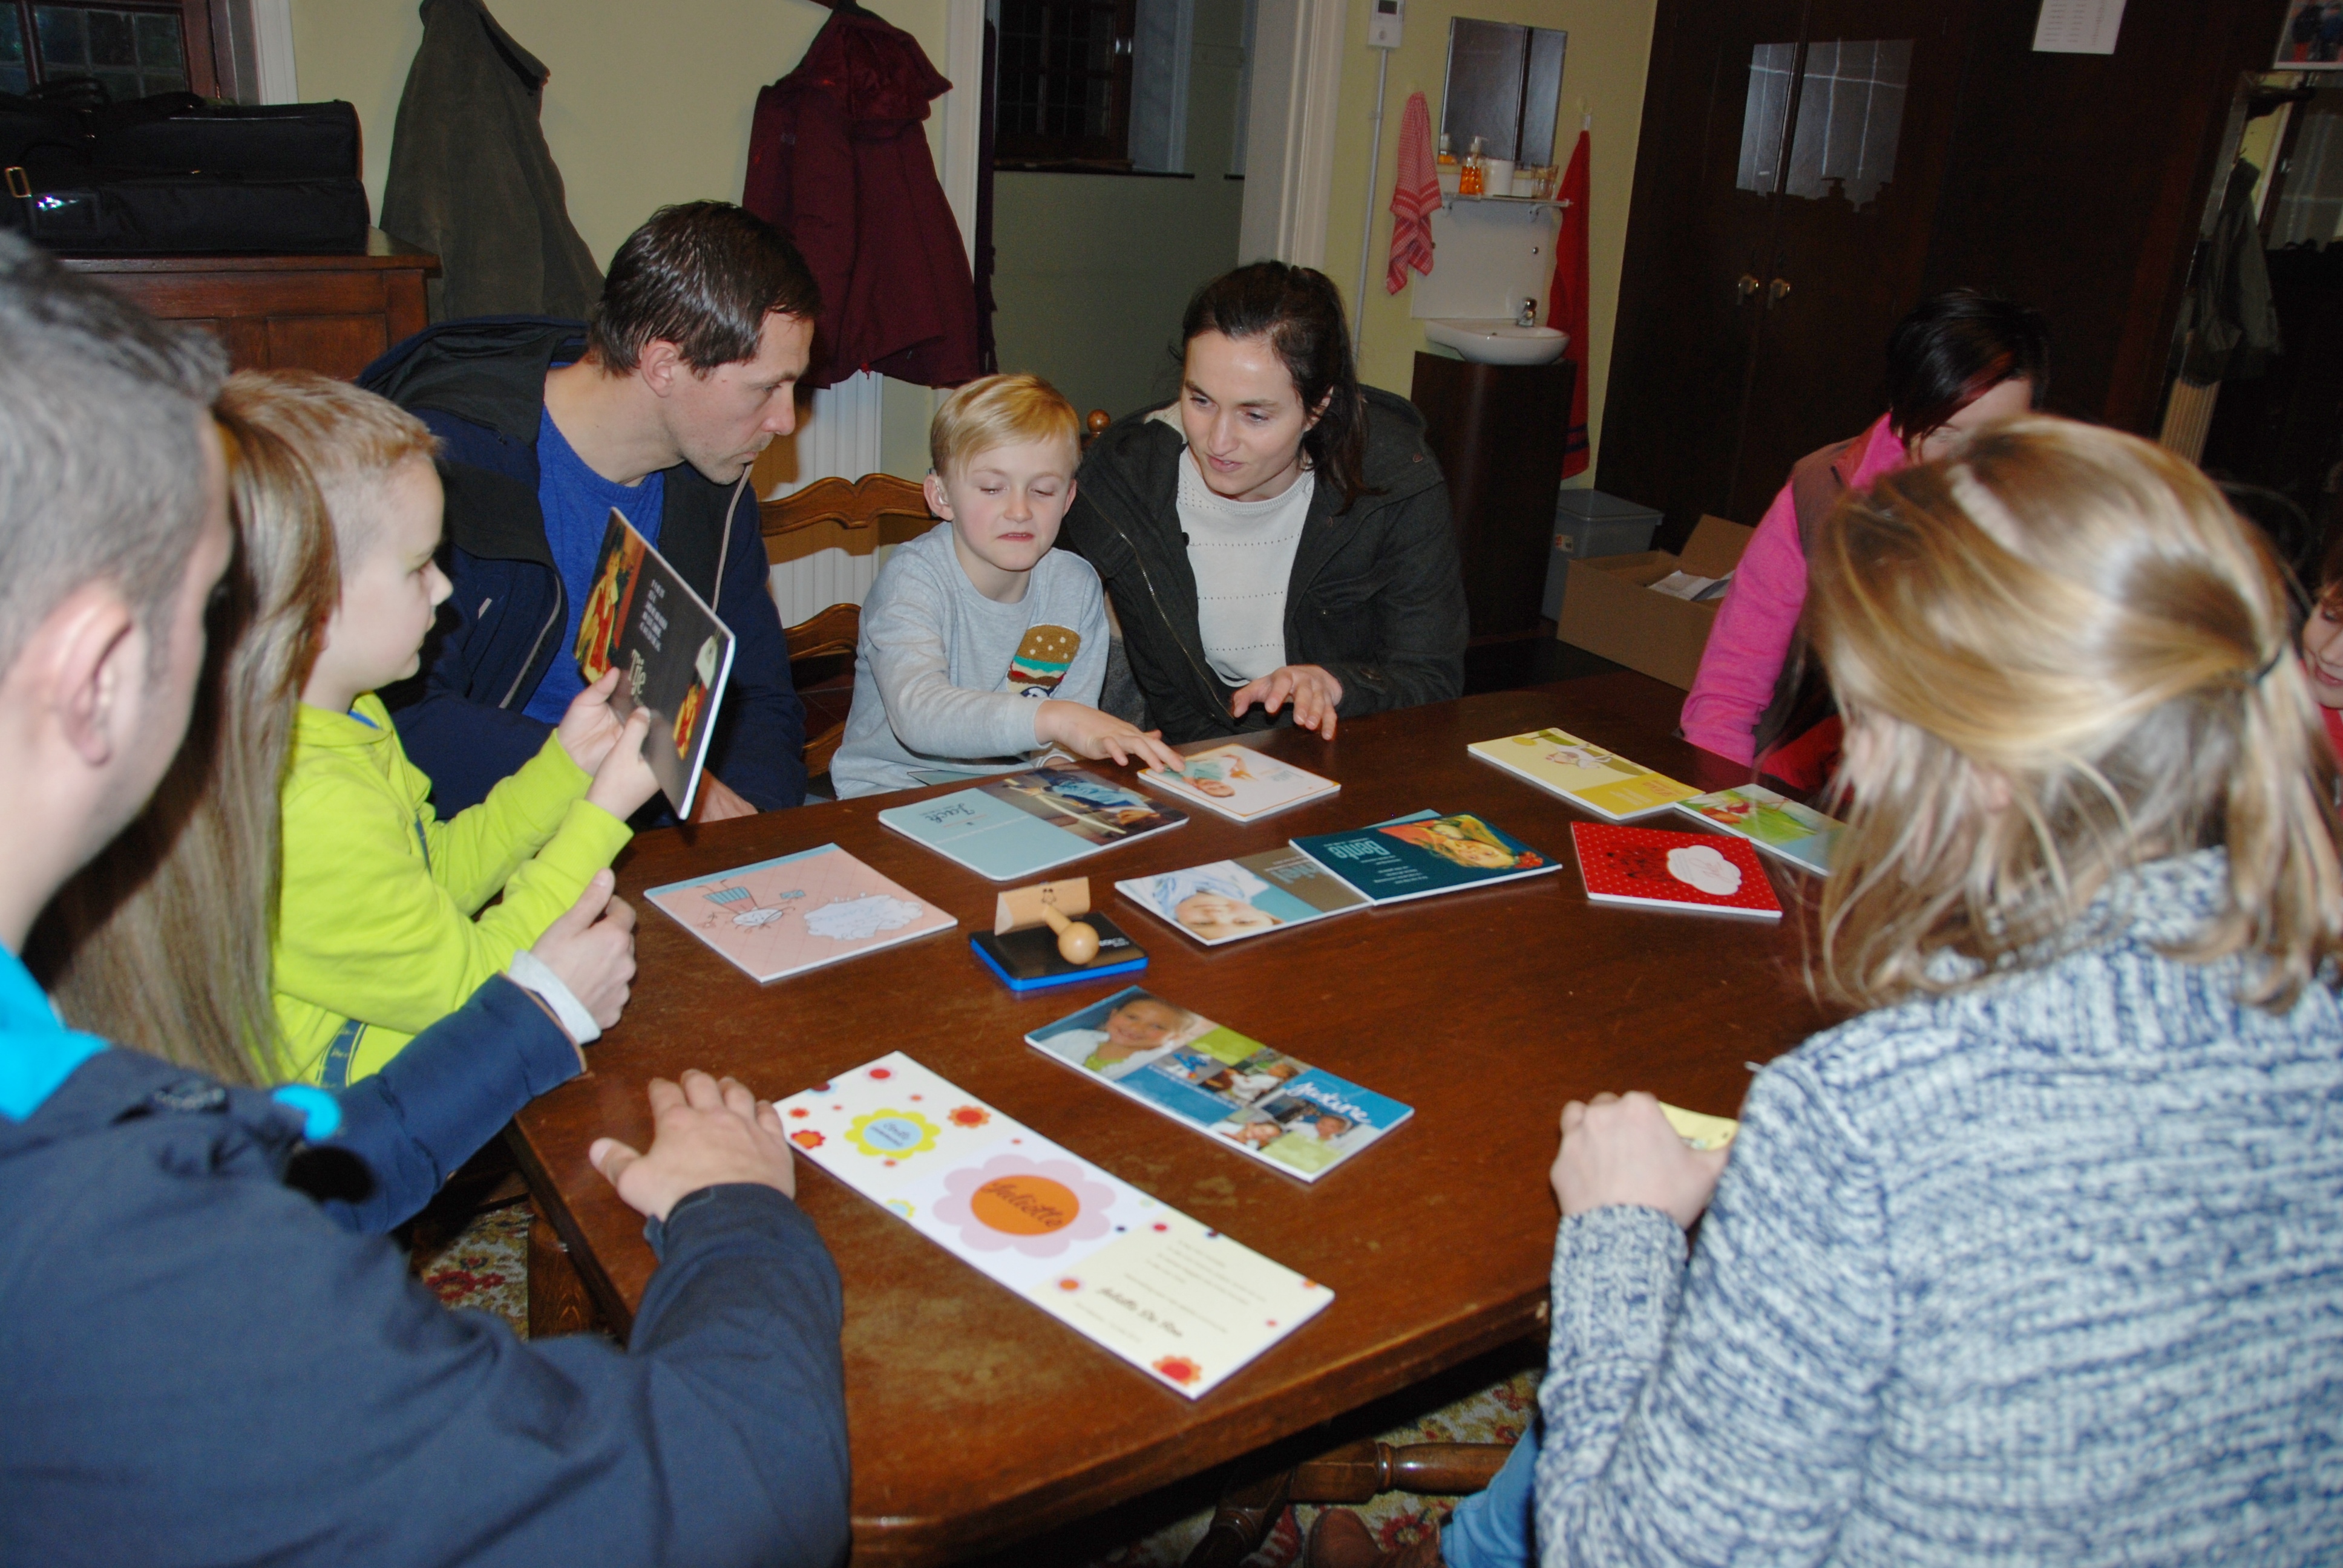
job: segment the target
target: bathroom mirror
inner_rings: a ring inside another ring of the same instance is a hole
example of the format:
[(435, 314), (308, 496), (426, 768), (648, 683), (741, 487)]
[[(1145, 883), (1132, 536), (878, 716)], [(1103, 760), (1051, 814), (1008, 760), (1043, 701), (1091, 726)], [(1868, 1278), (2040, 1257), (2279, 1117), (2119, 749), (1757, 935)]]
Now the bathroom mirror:
[(1459, 158), (1468, 153), (1473, 136), (1483, 138), (1484, 156), (1538, 166), (1553, 162), (1567, 35), (1564, 31), (1459, 17), (1451, 20), (1440, 129)]

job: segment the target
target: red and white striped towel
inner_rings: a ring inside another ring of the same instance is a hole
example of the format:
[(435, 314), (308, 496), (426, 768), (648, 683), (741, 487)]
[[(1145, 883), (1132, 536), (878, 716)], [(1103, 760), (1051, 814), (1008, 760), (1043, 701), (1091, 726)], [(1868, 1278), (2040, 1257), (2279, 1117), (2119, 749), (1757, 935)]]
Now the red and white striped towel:
[(1397, 153), (1397, 174), (1390, 207), (1393, 221), (1386, 282), (1387, 294), (1398, 294), (1405, 286), (1409, 267), (1427, 276), (1433, 270), (1433, 246), (1429, 216), (1442, 202), (1425, 95), (1420, 91), (1411, 95), (1403, 110)]

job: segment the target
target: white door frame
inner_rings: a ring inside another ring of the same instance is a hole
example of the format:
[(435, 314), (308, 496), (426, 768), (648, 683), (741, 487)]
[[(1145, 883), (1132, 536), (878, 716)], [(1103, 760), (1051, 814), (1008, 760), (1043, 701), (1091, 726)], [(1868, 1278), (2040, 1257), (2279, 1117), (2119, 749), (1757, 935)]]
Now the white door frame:
[(987, 0), (947, 0), (946, 58), (940, 65), (941, 72), (954, 85), (940, 101), (943, 150), (939, 176), (948, 200), (955, 215), (972, 268), (976, 264), (974, 230), (980, 132), (982, 49)]
[(1347, 0), (1258, 0), (1248, 112), (1245, 189), (1242, 212), (1238, 263), (1272, 258), (1322, 268), (1325, 256), (1344, 35), (1349, 8)]

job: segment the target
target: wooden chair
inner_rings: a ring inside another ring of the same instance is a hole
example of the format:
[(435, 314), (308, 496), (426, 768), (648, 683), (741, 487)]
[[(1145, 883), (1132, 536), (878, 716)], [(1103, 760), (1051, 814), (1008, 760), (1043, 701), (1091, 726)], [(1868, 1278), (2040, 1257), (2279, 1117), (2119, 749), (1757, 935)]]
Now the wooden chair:
[[(840, 549), (852, 557), (874, 557), (881, 547), (914, 539), (934, 524), (919, 484), (884, 474), (870, 474), (852, 482), (837, 477), (820, 479), (791, 495), (760, 504), (760, 527), (770, 568), (805, 561), (825, 549)], [(805, 764), (809, 778), (827, 772), (841, 740), (850, 701), (860, 616), (860, 600), (834, 603), (786, 630), (792, 677), (807, 709)]]
[(1364, 1439), (1338, 1448), (1296, 1466), (1225, 1491), (1207, 1532), (1183, 1562), (1183, 1568), (1234, 1568), (1260, 1549), (1287, 1508), (1294, 1503), (1340, 1504), (1366, 1503), (1385, 1490), (1453, 1496), (1485, 1490), (1510, 1455), (1511, 1444), (1433, 1442), (1397, 1446)]

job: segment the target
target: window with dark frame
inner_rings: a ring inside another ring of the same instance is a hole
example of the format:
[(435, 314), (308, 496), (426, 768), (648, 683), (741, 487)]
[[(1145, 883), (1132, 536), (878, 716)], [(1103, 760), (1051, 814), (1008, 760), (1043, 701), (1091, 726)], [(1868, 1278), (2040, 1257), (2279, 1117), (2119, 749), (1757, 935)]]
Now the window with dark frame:
[(1127, 169), (1136, 0), (1001, 0), (996, 95), (995, 162), (1000, 165), (1084, 163)]
[(115, 103), (164, 93), (190, 92), (215, 97), (220, 93), (211, 56), (216, 12), (223, 0), (0, 0), (0, 92), (22, 94), (34, 86), (78, 77), (96, 80)]

